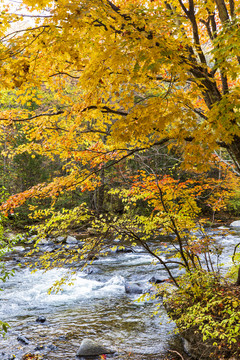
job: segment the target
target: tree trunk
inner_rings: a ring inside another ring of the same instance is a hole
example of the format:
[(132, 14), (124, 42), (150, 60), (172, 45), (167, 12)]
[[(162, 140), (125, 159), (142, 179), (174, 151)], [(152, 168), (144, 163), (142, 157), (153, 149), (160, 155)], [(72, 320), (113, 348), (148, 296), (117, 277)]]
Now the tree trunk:
[(240, 286), (240, 266), (238, 270), (238, 275), (237, 280), (235, 284), (235, 285)]
[(238, 171), (240, 172), (240, 137), (239, 137), (236, 135), (235, 135), (231, 144), (229, 144), (228, 149), (228, 151), (230, 155), (232, 158), (233, 159)]

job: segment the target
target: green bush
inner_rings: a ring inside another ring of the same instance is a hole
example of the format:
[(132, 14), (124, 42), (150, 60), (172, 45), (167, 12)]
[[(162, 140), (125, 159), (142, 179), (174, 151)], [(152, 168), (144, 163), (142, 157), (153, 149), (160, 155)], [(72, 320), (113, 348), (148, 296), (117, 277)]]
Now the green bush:
[(235, 196), (231, 197), (228, 202), (227, 205), (227, 209), (232, 215), (236, 216), (240, 216), (240, 191), (236, 191), (236, 192)]
[(169, 315), (175, 322), (180, 333), (187, 338), (190, 332), (192, 339), (197, 338), (199, 342), (198, 345), (202, 352), (207, 348), (208, 352), (207, 359), (227, 359), (232, 356), (239, 358), (240, 354), (239, 343), (240, 345), (240, 327), (239, 323), (240, 319), (240, 292), (239, 287), (222, 282), (220, 278), (201, 270), (194, 273), (183, 276), (181, 280), (182, 286), (171, 294), (167, 299), (165, 303)]

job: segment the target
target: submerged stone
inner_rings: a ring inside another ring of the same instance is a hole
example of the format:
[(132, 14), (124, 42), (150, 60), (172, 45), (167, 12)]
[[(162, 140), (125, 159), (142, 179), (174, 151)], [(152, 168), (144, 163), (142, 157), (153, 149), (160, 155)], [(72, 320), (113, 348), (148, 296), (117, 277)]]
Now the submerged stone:
[(106, 354), (113, 354), (114, 352), (114, 351), (106, 347), (101, 345), (95, 341), (91, 339), (87, 339), (87, 338), (82, 341), (76, 355), (79, 357), (88, 357), (101, 355)]
[(25, 345), (28, 345), (30, 342), (27, 338), (21, 335), (20, 334), (17, 338), (18, 341)]
[(37, 317), (36, 322), (41, 323), (47, 322), (46, 321), (46, 317), (44, 316), (38, 316), (38, 319)]
[(166, 281), (166, 279), (161, 279), (157, 278), (154, 276), (152, 276), (150, 280), (149, 278), (149, 282), (155, 284), (157, 284), (162, 283)]
[(131, 294), (142, 294), (144, 292), (142, 288), (137, 284), (131, 283), (126, 283), (125, 285), (125, 289), (126, 293)]

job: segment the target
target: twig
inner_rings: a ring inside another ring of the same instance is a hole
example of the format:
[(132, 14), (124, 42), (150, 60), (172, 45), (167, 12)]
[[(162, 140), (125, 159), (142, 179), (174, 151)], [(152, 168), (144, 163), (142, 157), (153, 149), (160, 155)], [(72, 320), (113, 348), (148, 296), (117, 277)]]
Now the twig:
[(183, 360), (184, 360), (184, 358), (178, 351), (174, 350), (167, 350), (172, 353), (177, 353), (175, 354), (179, 355), (179, 357)]

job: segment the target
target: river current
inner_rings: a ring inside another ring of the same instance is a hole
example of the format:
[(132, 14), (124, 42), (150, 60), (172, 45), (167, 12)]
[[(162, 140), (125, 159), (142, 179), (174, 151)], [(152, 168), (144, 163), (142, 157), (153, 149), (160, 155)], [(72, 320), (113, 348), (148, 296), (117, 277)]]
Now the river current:
[[(54, 281), (67, 274), (68, 268), (57, 268), (44, 272), (40, 270), (33, 273), (25, 264), (24, 249), (20, 247), (6, 257), (7, 267), (15, 269), (15, 275), (0, 286), (5, 290), (0, 292), (0, 319), (7, 322), (11, 327), (5, 338), (0, 338), (0, 360), (20, 360), (25, 353), (39, 353), (47, 360), (67, 360), (76, 359), (76, 353), (83, 338), (90, 338), (117, 351), (119, 355), (116, 359), (149, 360), (159, 360), (163, 358), (169, 348), (173, 347), (180, 341), (174, 333), (174, 324), (169, 319), (163, 307), (160, 306), (158, 313), (154, 315), (157, 303), (161, 303), (161, 299), (157, 300), (146, 300), (138, 301), (140, 294), (125, 292), (128, 284), (138, 286), (145, 291), (149, 290), (152, 285), (149, 281), (153, 276), (159, 279), (166, 279), (167, 275), (160, 264), (153, 263), (153, 258), (139, 247), (134, 247), (133, 252), (126, 253), (118, 252), (112, 252), (106, 257), (101, 257), (93, 262), (87, 271), (77, 270), (72, 285), (64, 285), (62, 290), (55, 294), (48, 295), (48, 290), (52, 285)], [(219, 261), (225, 264), (221, 266), (224, 273), (231, 264), (231, 257), (234, 247), (240, 240), (240, 233), (236, 232), (226, 235), (221, 235), (216, 230), (212, 232), (218, 243), (224, 246), (224, 251)], [(47, 318), (44, 323), (36, 321), (41, 316)], [(24, 265), (16, 266), (20, 261)], [(158, 246), (155, 241), (152, 246)], [(172, 269), (177, 273), (178, 269)]]

